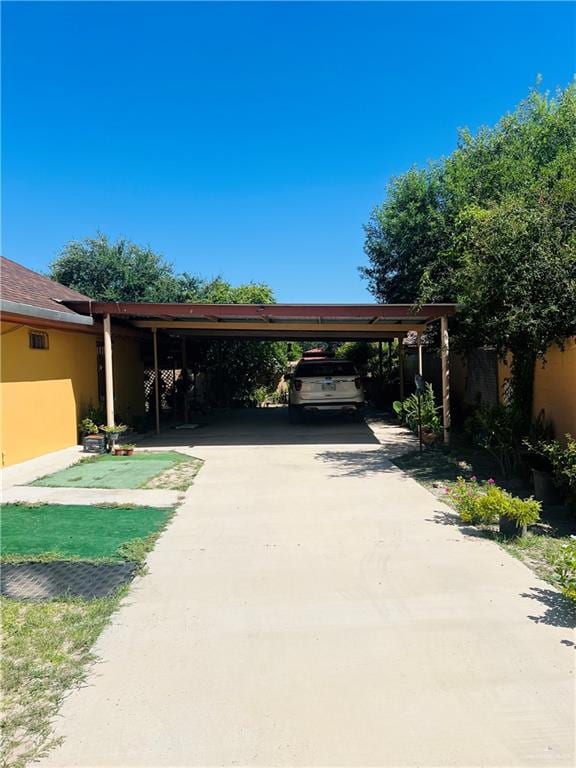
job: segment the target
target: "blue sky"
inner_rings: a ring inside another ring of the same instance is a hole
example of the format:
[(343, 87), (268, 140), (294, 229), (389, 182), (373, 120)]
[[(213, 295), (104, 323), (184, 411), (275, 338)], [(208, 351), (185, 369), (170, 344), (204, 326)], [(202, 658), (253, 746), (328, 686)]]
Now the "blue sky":
[(209, 277), (219, 274), (232, 282), (263, 281), (272, 285), (279, 301), (371, 301), (356, 267), (364, 263), (362, 226), (374, 205), (382, 201), (389, 177), (453, 150), (457, 127), (491, 124), (524, 97), (540, 72), (546, 89), (567, 85), (575, 73), (575, 5), (568, 3), (169, 3), (3, 2), (3, 254), (42, 272), (66, 241), (102, 231), (154, 247), (179, 269)]

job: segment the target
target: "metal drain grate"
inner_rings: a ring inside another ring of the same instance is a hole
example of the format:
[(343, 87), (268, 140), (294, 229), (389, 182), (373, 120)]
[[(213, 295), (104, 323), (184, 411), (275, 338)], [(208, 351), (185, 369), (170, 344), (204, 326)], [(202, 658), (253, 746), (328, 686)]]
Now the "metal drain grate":
[(0, 576), (0, 587), (2, 595), (11, 599), (39, 601), (62, 597), (79, 597), (90, 599), (109, 596), (120, 586), (133, 578), (137, 567), (134, 563), (97, 564), (77, 562), (56, 561), (47, 563), (23, 563), (2, 565)]

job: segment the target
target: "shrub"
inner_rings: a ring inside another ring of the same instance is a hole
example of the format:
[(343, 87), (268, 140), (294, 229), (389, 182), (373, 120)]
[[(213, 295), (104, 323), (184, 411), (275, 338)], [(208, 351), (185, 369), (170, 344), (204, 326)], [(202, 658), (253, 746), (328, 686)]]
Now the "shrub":
[(555, 569), (560, 583), (566, 596), (576, 601), (576, 537), (573, 536), (568, 543), (564, 546), (563, 551), (558, 561)]
[(474, 479), (467, 481), (462, 477), (458, 477), (457, 481), (448, 492), (450, 500), (457, 510), (463, 522), (474, 525), (492, 525), (497, 523), (499, 519), (503, 517), (513, 520), (520, 526), (533, 524), (539, 520), (541, 504), (532, 498), (526, 499), (515, 497), (489, 480), (484, 487)]
[(96, 423), (89, 418), (83, 418), (80, 423), (79, 429), (82, 436), (86, 436), (96, 434), (98, 433), (99, 429)]
[[(426, 386), (424, 392), (420, 398), (420, 414), (422, 427), (432, 432), (438, 436), (442, 430), (440, 419), (438, 415), (440, 408), (436, 406), (432, 386), (429, 382)], [(405, 422), (410, 429), (418, 434), (419, 412), (418, 396), (413, 394), (403, 401), (393, 401), (393, 408), (399, 419), (403, 423)]]
[(106, 419), (106, 414), (104, 409), (100, 406), (94, 406), (91, 402), (86, 409), (85, 418), (90, 420), (96, 424), (103, 423)]
[(253, 399), (256, 404), (261, 406), (267, 399), (268, 393), (266, 387), (262, 386), (254, 388), (253, 394)]
[(494, 405), (479, 405), (465, 423), (465, 428), (474, 443), (482, 447), (492, 455), (498, 463), (502, 474), (506, 477), (510, 476), (520, 464), (521, 450), (521, 432), (517, 410), (509, 405), (498, 404)]
[(516, 497), (510, 497), (508, 506), (503, 511), (500, 515), (512, 520), (520, 527), (534, 524), (540, 519), (541, 503), (531, 497), (527, 499), (523, 499)]
[(539, 443), (540, 452), (550, 461), (556, 484), (572, 496), (576, 496), (576, 440), (570, 434), (566, 434), (566, 446), (563, 446), (559, 441), (555, 440)]
[(512, 498), (506, 491), (494, 485), (490, 485), (485, 494), (480, 496), (476, 502), (476, 515), (479, 521), (484, 524), (493, 524), (497, 523), (500, 517), (507, 516), (511, 504)]
[(448, 491), (448, 495), (450, 500), (455, 507), (463, 522), (471, 524), (476, 524), (480, 522), (476, 512), (476, 503), (482, 493), (480, 487), (476, 481), (467, 481), (464, 477), (459, 476), (456, 482)]
[(128, 429), (127, 425), (123, 424), (119, 424), (117, 425), (108, 426), (106, 425), (101, 425), (100, 428), (101, 431), (108, 435), (111, 434), (119, 434), (124, 432)]

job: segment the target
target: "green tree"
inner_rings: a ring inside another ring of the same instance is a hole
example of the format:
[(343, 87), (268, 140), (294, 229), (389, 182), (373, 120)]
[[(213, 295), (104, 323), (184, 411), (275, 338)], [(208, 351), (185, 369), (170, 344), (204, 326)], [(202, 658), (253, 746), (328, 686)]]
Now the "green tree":
[(432, 166), (425, 170), (411, 169), (407, 173), (392, 180), (388, 187), (386, 200), (382, 205), (375, 208), (365, 228), (366, 239), (364, 248), (371, 266), (361, 268), (361, 272), (368, 280), (370, 290), (380, 302), (405, 303), (416, 301), (420, 294), (420, 284), (424, 272), (447, 245), (447, 225), (443, 199), (442, 170), (439, 166)]
[[(99, 233), (96, 237), (68, 243), (50, 267), (50, 277), (99, 301), (237, 304), (241, 303), (266, 304), (274, 302), (274, 293), (267, 284), (253, 282), (234, 286), (221, 277), (208, 280), (185, 273), (177, 274), (170, 263), (147, 247), (143, 247), (123, 238), (113, 243), (106, 235)], [(259, 387), (274, 388), (288, 363), (288, 345), (284, 342), (277, 342), (229, 339), (195, 343), (194, 357), (197, 368), (209, 371), (215, 384), (214, 399), (217, 404), (248, 404), (253, 402), (254, 390)]]
[[(255, 393), (257, 389), (264, 388), (270, 391), (275, 389), (289, 361), (288, 344), (284, 342), (228, 339), (212, 341), (208, 343), (197, 345), (197, 366), (210, 373), (213, 384), (212, 398), (216, 405), (252, 405), (255, 401)], [(201, 303), (224, 304), (269, 304), (275, 301), (274, 293), (270, 287), (262, 283), (250, 283), (234, 286), (219, 277), (209, 281), (202, 281), (197, 287), (193, 300)]]
[(218, 277), (209, 281), (202, 281), (195, 287), (193, 300), (202, 303), (225, 304), (267, 304), (274, 303), (275, 299), (273, 291), (269, 286), (263, 283), (250, 283), (233, 286), (222, 278)]
[(534, 361), (552, 345), (575, 333), (576, 314), (576, 86), (572, 84), (552, 97), (535, 89), (518, 107), (492, 128), (483, 128), (475, 135), (462, 130), (456, 151), (431, 171), (410, 171), (390, 188), (388, 199), (378, 211), (380, 229), (367, 230), (366, 249), (372, 264), (366, 273), (375, 296), (391, 301), (457, 301), (460, 308), (454, 328), (454, 343), (464, 350), (485, 344), (495, 346), (500, 354), (513, 353), (510, 399), (518, 414), (518, 431), (525, 429), (531, 412)]
[(180, 275), (175, 273), (171, 264), (147, 247), (143, 247), (123, 238), (112, 243), (105, 234), (99, 233), (93, 238), (87, 238), (82, 241), (72, 241), (65, 245), (58, 257), (50, 264), (50, 275), (52, 279), (100, 301), (155, 302), (176, 302), (187, 301), (201, 289), (202, 281), (185, 273)]

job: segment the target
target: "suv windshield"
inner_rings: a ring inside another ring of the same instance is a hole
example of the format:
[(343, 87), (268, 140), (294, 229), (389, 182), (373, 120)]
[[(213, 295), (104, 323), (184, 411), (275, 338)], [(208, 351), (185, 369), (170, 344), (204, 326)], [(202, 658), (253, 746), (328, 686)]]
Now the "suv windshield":
[(357, 376), (356, 370), (351, 362), (345, 361), (320, 361), (316, 362), (304, 362), (299, 364), (295, 371), (294, 376), (298, 378), (312, 377), (345, 376)]

